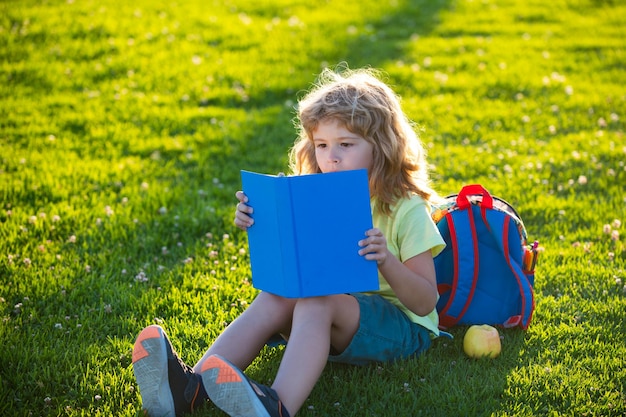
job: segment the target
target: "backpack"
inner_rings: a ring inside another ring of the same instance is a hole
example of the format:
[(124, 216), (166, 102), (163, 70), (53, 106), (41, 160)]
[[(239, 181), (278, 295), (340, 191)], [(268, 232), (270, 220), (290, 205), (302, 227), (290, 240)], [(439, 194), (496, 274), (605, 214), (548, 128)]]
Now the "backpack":
[(538, 241), (529, 247), (523, 222), (513, 207), (503, 200), (492, 196), (480, 184), (465, 185), (458, 194), (446, 197), (445, 202), (433, 211), (432, 216), (447, 246), (443, 251), (434, 258), (439, 296), (437, 310), (439, 314), (440, 328), (444, 329), (457, 325), (485, 324), (502, 326), (508, 328), (517, 326), (527, 330), (535, 307), (534, 296), (534, 271), (538, 253)]

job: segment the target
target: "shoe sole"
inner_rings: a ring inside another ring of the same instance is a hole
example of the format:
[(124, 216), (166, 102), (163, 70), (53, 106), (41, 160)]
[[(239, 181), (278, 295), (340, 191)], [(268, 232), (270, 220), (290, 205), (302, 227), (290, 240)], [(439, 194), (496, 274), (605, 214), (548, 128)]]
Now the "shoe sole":
[(156, 325), (152, 325), (145, 328), (137, 337), (133, 351), (132, 360), (134, 372), (142, 399), (142, 406), (150, 417), (175, 417), (174, 401), (169, 387), (167, 353), (165, 334), (162, 328)]
[(213, 355), (208, 358), (201, 364), (200, 371), (205, 389), (212, 402), (219, 408), (231, 417), (271, 417), (259, 399), (254, 389), (245, 376), (242, 371), (225, 359), (217, 355)]

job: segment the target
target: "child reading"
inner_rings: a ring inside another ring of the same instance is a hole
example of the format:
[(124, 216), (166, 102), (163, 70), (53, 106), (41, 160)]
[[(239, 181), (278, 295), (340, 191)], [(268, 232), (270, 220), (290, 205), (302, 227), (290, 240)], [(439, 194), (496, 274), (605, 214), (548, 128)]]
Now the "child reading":
[[(367, 169), (371, 196), (374, 229), (363, 231), (359, 254), (378, 265), (380, 290), (369, 293), (353, 293), (294, 299), (261, 291), (246, 310), (224, 330), (193, 368), (181, 361), (161, 327), (154, 325), (145, 328), (137, 338), (133, 354), (133, 365), (144, 408), (150, 416), (175, 416), (194, 410), (209, 400), (230, 416), (295, 416), (313, 389), (328, 361), (360, 365), (414, 357), (425, 351), (439, 334), (436, 307), (438, 297), (433, 259), (444, 247), (444, 242), (430, 216), (430, 204), (437, 196), (430, 187), (425, 151), (411, 123), (401, 108), (399, 97), (380, 79), (376, 71), (364, 69), (339, 73), (324, 69), (317, 83), (298, 104), (298, 136), (290, 155), (291, 170), (297, 175), (359, 169)], [(278, 371), (271, 387), (259, 384), (246, 377), (244, 371), (274, 335), (280, 335), (287, 343)], [(254, 226), (254, 202), (239, 190), (234, 222), (243, 231)], [(324, 248), (319, 248), (319, 262), (324, 262)], [(350, 212), (336, 214), (350, 221)]]

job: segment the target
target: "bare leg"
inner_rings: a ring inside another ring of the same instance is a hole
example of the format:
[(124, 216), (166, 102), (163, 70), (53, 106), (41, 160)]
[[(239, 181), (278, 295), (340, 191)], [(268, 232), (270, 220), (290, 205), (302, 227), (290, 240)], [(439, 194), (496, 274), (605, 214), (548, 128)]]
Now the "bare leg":
[(331, 344), (337, 351), (342, 351), (347, 347), (358, 328), (360, 314), (359, 305), (355, 298), (349, 295), (332, 296), (301, 299), (297, 302), (293, 315), (293, 322), (288, 344), (272, 388), (277, 392), (284, 405), (292, 416), (296, 414), (306, 400), (320, 376), (326, 364)]
[(261, 292), (244, 312), (225, 329), (194, 367), (194, 372), (199, 372), (201, 363), (211, 355), (217, 354), (227, 359), (242, 370), (246, 369), (258, 354), (270, 337), (279, 332), (288, 332), (291, 325), (293, 310), (297, 300), (280, 297), (267, 293)]

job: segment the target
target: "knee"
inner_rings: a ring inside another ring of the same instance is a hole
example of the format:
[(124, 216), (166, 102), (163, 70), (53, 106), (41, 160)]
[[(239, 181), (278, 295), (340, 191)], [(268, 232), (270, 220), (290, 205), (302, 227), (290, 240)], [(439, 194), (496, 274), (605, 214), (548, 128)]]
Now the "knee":
[(260, 292), (257, 296), (253, 302), (253, 304), (260, 306), (262, 305), (264, 309), (278, 313), (282, 315), (289, 314), (292, 312), (296, 303), (296, 299), (291, 299), (276, 295), (266, 292)]
[(333, 306), (332, 300), (332, 296), (321, 296), (319, 297), (311, 297), (298, 299), (295, 306), (294, 312), (303, 313), (307, 315), (311, 315), (313, 317), (321, 317), (327, 315), (331, 315)]

